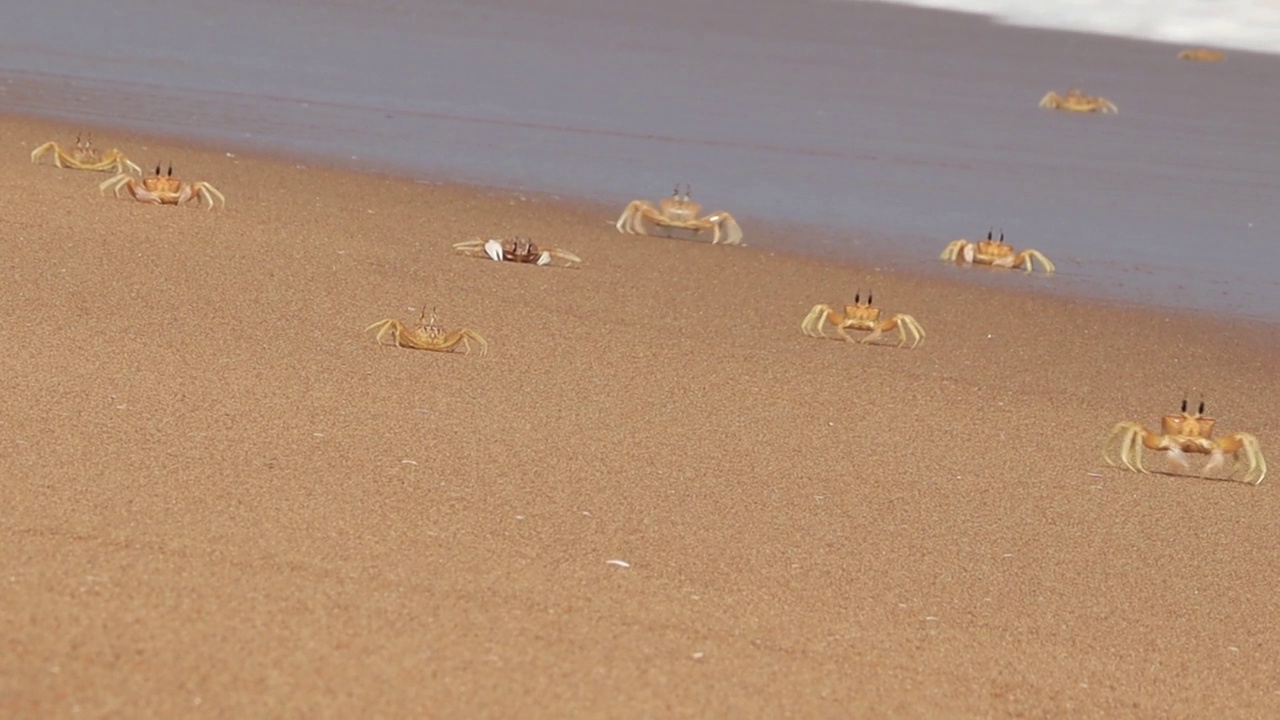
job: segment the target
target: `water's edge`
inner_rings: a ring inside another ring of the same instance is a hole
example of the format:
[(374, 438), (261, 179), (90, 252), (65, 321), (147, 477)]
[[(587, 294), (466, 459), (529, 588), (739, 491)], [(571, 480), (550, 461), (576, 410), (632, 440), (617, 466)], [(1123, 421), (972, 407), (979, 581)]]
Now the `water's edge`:
[[(498, 0), (411, 10), (375, 4), (356, 19), (335, 8), (309, 16), (308, 36), (286, 11), (267, 10), (249, 25), (231, 9), (198, 16), (193, 5), (177, 0), (151, 21), (144, 53), (126, 41), (67, 54), (37, 21), (0, 67), (0, 100), (5, 113), (108, 127), (360, 171), (574, 197), (620, 207), (635, 196), (657, 200), (675, 181), (690, 182), (708, 209), (729, 209), (742, 220), (793, 229), (747, 239), (755, 246), (923, 273), (939, 272), (938, 252), (948, 240), (1001, 227), (1018, 247), (1035, 246), (1059, 264), (1055, 278), (1005, 281), (1071, 296), (1280, 322), (1280, 203), (1280, 132), (1269, 120), (1280, 112), (1280, 99), (1254, 92), (1280, 72), (1280, 58), (1242, 54), (1215, 68), (1178, 63), (1165, 45), (1068, 33), (1008, 28), (963, 15), (887, 5), (802, 4), (784, 13), (769, 3), (747, 1), (708, 34), (671, 30), (641, 42), (615, 40), (618, 22), (642, 34), (660, 21), (668, 0), (643, 8), (610, 2), (565, 10), (574, 0), (540, 0), (517, 6)], [(1035, 108), (1037, 96), (1065, 79), (1086, 80), (1122, 105), (1121, 116), (1064, 116)], [(182, 44), (243, 49), (228, 68), (166, 63)], [(724, 0), (679, 4), (690, 21), (716, 16)], [(104, 25), (127, 36), (141, 32), (126, 8), (119, 8)], [(55, 0), (38, 19), (53, 20), (70, 7), (69, 0)], [(387, 73), (387, 67), (424, 67), (420, 75)], [(416, 31), (414, 44), (391, 42)], [(329, 74), (307, 70), (309, 58)], [(282, 66), (280, 56), (303, 56)]]

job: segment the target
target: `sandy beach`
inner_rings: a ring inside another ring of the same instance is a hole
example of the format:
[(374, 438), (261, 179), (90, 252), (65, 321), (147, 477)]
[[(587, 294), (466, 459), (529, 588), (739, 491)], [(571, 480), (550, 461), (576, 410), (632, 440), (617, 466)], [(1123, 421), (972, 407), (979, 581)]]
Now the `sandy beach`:
[[(922, 277), (765, 251), (616, 233), (617, 208), (467, 186), (431, 184), (240, 156), (98, 128), (94, 139), (145, 166), (171, 162), (182, 179), (210, 181), (228, 197), (226, 209), (157, 207), (98, 195), (103, 174), (27, 164), (33, 147), (89, 128), (1, 117), (4, 322), (0, 327), (0, 567), (0, 713), (7, 717), (1260, 717), (1280, 714), (1274, 523), (1280, 508), (1272, 478), (1257, 486), (1174, 471), (1142, 475), (1106, 467), (1100, 449), (1110, 427), (1126, 418), (1153, 427), (1185, 397), (1206, 401), (1222, 432), (1251, 431), (1280, 463), (1280, 401), (1273, 392), (1280, 333), (1274, 325), (1152, 308), (1119, 308), (1025, 291), (1013, 271), (962, 269)], [(815, 302), (843, 303), (868, 290), (887, 312), (913, 314), (928, 334), (915, 350), (804, 337), (798, 324)], [(488, 356), (379, 348), (364, 327), (384, 317), (415, 321), (422, 306), (489, 339)], [(584, 257), (579, 270), (495, 263), (451, 254), (453, 241), (518, 233)], [(767, 247), (769, 228), (748, 227)]]

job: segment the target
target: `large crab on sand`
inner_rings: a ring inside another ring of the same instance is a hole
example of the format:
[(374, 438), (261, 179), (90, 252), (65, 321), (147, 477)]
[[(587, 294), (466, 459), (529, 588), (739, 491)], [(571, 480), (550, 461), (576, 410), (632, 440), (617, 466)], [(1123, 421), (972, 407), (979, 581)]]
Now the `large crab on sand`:
[[(442, 352), (456, 352), (457, 347), (461, 346), (466, 354), (470, 354), (470, 341), (477, 342), (480, 356), (487, 355), (488, 342), (477, 333), (467, 328), (448, 330), (436, 324), (436, 313), (433, 307), (429, 320), (424, 306), (417, 326), (410, 328), (396, 319), (387, 319), (379, 321), (369, 326), (366, 331), (377, 330), (375, 338), (379, 345), (393, 345), (400, 348), (415, 349)], [(392, 339), (391, 343), (383, 342), (388, 336)]]
[(457, 253), (474, 257), (488, 257), (494, 261), (533, 264), (541, 266), (552, 265), (554, 260), (563, 263), (564, 267), (577, 268), (582, 262), (580, 257), (568, 251), (551, 247), (544, 248), (525, 238), (497, 239), (484, 240), (476, 239), (455, 243), (452, 247)]
[(1072, 112), (1089, 113), (1100, 112), (1104, 114), (1118, 113), (1118, 109), (1114, 103), (1104, 97), (1087, 95), (1077, 88), (1070, 88), (1064, 96), (1050, 90), (1040, 101), (1038, 107)]
[(711, 229), (713, 244), (740, 245), (744, 236), (737, 222), (728, 212), (720, 211), (699, 217), (703, 206), (691, 199), (691, 188), (687, 185), (682, 196), (677, 185), (671, 197), (660, 200), (657, 209), (646, 200), (633, 200), (626, 207), (616, 223), (617, 231), (632, 234), (652, 234), (646, 231), (645, 223), (661, 228), (693, 231), (696, 235)]
[(1047, 275), (1055, 272), (1056, 266), (1038, 250), (1032, 249), (1017, 251), (1004, 241), (1004, 234), (1002, 230), (998, 240), (993, 240), (993, 232), (989, 231), (986, 239), (972, 242), (962, 238), (950, 242), (941, 254), (940, 259), (961, 264), (977, 264), (1008, 268), (1020, 268), (1027, 272), (1032, 272), (1034, 268), (1034, 261), (1039, 261)]
[(209, 183), (203, 182), (190, 183), (173, 177), (173, 167), (169, 166), (167, 174), (161, 176), (161, 167), (157, 164), (154, 176), (140, 179), (133, 177), (126, 173), (121, 173), (99, 184), (100, 193), (105, 194), (107, 189), (112, 189), (115, 197), (120, 198), (122, 189), (137, 201), (159, 204), (182, 205), (193, 198), (202, 203), (207, 202), (207, 209), (212, 210), (215, 203), (215, 198), (225, 206), (225, 197)]
[(839, 336), (849, 342), (855, 342), (848, 330), (866, 331), (871, 333), (861, 339), (860, 343), (869, 343), (879, 338), (883, 333), (897, 329), (899, 336), (898, 348), (909, 342), (914, 349), (925, 336), (923, 329), (913, 316), (898, 313), (885, 320), (881, 320), (881, 309), (872, 305), (873, 297), (869, 291), (866, 301), (862, 303), (859, 291), (853, 304), (845, 305), (842, 312), (827, 304), (816, 304), (801, 322), (802, 333), (811, 337), (828, 337), (822, 328), (828, 323), (835, 327)]
[[(1223, 465), (1226, 454), (1231, 454), (1237, 462), (1243, 457), (1246, 464), (1242, 477), (1244, 481), (1256, 485), (1265, 477), (1267, 467), (1258, 440), (1253, 434), (1238, 433), (1215, 439), (1211, 437), (1215, 422), (1214, 418), (1204, 416), (1205, 404), (1201, 402), (1196, 413), (1187, 413), (1188, 405), (1184, 398), (1180, 414), (1168, 415), (1162, 418), (1161, 433), (1150, 432), (1135, 421), (1123, 421), (1114, 426), (1104, 446), (1103, 458), (1109, 464), (1115, 466), (1117, 458), (1128, 470), (1146, 473), (1141, 456), (1143, 448), (1168, 454), (1171, 460), (1185, 470), (1189, 467), (1187, 453), (1206, 454), (1211, 457), (1202, 470), (1209, 472)], [(1119, 449), (1118, 458), (1112, 457), (1112, 449)]]
[(56, 167), (98, 171), (115, 171), (123, 174), (130, 171), (138, 175), (142, 174), (140, 167), (130, 161), (118, 149), (112, 149), (104, 154), (93, 146), (91, 135), (83, 138), (78, 134), (73, 149), (69, 152), (55, 141), (51, 141), (37, 147), (31, 154), (31, 163), (37, 163), (45, 155), (52, 151), (54, 163)]

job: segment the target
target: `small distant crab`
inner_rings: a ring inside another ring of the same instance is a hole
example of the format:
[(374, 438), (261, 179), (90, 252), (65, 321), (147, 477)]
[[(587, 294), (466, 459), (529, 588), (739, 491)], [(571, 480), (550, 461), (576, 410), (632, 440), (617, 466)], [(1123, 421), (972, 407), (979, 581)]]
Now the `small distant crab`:
[(488, 257), (495, 261), (533, 264), (541, 266), (552, 265), (554, 261), (560, 261), (564, 267), (577, 268), (582, 262), (581, 258), (570, 252), (552, 247), (543, 248), (528, 239), (516, 237), (511, 239), (468, 240), (456, 243), (452, 247), (457, 253), (474, 257)]
[(1087, 95), (1077, 88), (1071, 88), (1063, 95), (1059, 95), (1055, 92), (1051, 91), (1040, 100), (1039, 107), (1044, 108), (1074, 112), (1089, 113), (1100, 112), (1104, 114), (1118, 113), (1118, 109), (1114, 103), (1103, 97), (1096, 97)]
[(671, 197), (660, 200), (657, 209), (646, 200), (634, 200), (629, 203), (615, 224), (619, 232), (634, 234), (646, 234), (645, 221), (660, 228), (669, 228), (692, 231), (699, 234), (707, 230), (712, 230), (712, 244), (740, 245), (744, 236), (736, 220), (728, 212), (720, 211), (699, 218), (703, 206), (691, 199), (691, 188), (687, 185), (682, 196), (677, 185)]
[(862, 302), (859, 291), (852, 305), (846, 305), (842, 312), (826, 304), (816, 304), (802, 321), (801, 328), (805, 335), (812, 337), (828, 337), (823, 330), (824, 324), (829, 323), (835, 327), (839, 336), (849, 342), (855, 342), (847, 330), (869, 331), (871, 333), (859, 341), (865, 344), (880, 338), (883, 333), (897, 329), (899, 336), (898, 348), (910, 342), (913, 349), (925, 338), (924, 330), (913, 316), (902, 314), (896, 314), (886, 320), (880, 320), (882, 310), (872, 305), (873, 297), (869, 291), (866, 302)]
[(1245, 482), (1256, 485), (1264, 479), (1267, 467), (1258, 440), (1253, 434), (1237, 433), (1216, 439), (1211, 437), (1216, 419), (1204, 416), (1205, 406), (1202, 400), (1195, 414), (1187, 413), (1188, 405), (1184, 398), (1179, 414), (1165, 416), (1162, 420), (1160, 434), (1149, 431), (1136, 422), (1124, 421), (1115, 425), (1104, 446), (1103, 460), (1115, 467), (1117, 459), (1112, 457), (1113, 448), (1119, 450), (1118, 461), (1129, 470), (1146, 473), (1141, 456), (1143, 448), (1168, 454), (1169, 458), (1183, 469), (1188, 469), (1187, 453), (1206, 454), (1211, 458), (1202, 470), (1209, 472), (1223, 465), (1226, 454), (1231, 454), (1237, 462), (1242, 456), (1246, 464), (1242, 477)]
[(1221, 51), (1207, 48), (1196, 48), (1194, 49), (1185, 49), (1178, 53), (1177, 58), (1179, 59), (1203, 62), (1221, 62), (1225, 60), (1225, 53)]
[(83, 138), (77, 134), (75, 145), (72, 151), (66, 151), (55, 141), (48, 142), (36, 148), (31, 154), (31, 163), (38, 163), (41, 157), (52, 151), (54, 162), (56, 167), (98, 171), (114, 171), (124, 174), (130, 171), (138, 175), (142, 174), (140, 167), (130, 161), (117, 149), (112, 149), (104, 154), (93, 146), (91, 135)]
[[(375, 338), (379, 345), (393, 345), (397, 347), (442, 352), (455, 352), (460, 344), (466, 354), (470, 354), (470, 341), (477, 342), (480, 356), (487, 355), (487, 341), (477, 333), (467, 328), (462, 328), (450, 331), (436, 324), (436, 312), (434, 307), (428, 320), (424, 306), (417, 326), (411, 329), (396, 319), (385, 319), (370, 325), (365, 331), (378, 330)], [(391, 337), (392, 343), (383, 342), (387, 335)]]
[(112, 189), (115, 197), (120, 198), (122, 190), (126, 190), (136, 201), (158, 204), (182, 205), (193, 198), (202, 203), (207, 202), (207, 209), (212, 210), (216, 199), (225, 207), (225, 197), (215, 188), (207, 182), (190, 183), (173, 177), (173, 169), (170, 165), (166, 174), (161, 176), (161, 166), (157, 164), (154, 176), (140, 179), (135, 178), (126, 173), (121, 173), (99, 184), (100, 193), (104, 195), (107, 189)]
[(1034, 268), (1034, 261), (1039, 261), (1047, 275), (1056, 271), (1055, 265), (1038, 250), (1030, 249), (1016, 252), (1004, 239), (1004, 234), (1002, 230), (998, 240), (993, 240), (993, 232), (989, 231), (986, 239), (972, 242), (962, 238), (955, 240), (948, 244), (940, 256), (942, 260), (955, 262), (959, 264), (977, 264), (1008, 268), (1020, 268), (1027, 272), (1032, 272)]

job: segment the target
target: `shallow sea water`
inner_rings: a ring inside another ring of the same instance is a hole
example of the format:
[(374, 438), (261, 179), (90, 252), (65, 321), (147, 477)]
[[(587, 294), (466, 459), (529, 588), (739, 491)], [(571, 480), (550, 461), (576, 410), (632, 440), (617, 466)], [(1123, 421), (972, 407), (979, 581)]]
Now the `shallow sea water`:
[[(947, 240), (1002, 228), (1015, 246), (1040, 249), (1060, 267), (1054, 278), (973, 271), (975, 281), (1013, 283), (1050, 291), (1280, 320), (1280, 130), (1280, 58), (1232, 51), (1227, 62), (1213, 65), (1175, 61), (1176, 47), (1083, 34), (1000, 26), (984, 18), (884, 4), (825, 0), (797, 4), (757, 0), (472, 0), (464, 2), (219, 2), (118, 0), (86, 12), (81, 2), (48, 0), (12, 11), (0, 28), (0, 105), (5, 111), (196, 138), (232, 149), (270, 149), (363, 169), (561, 194), (614, 203), (665, 196), (675, 182), (689, 183), (708, 210), (728, 209), (740, 218), (751, 244), (751, 220), (814, 225), (825, 232), (784, 234), (754, 244), (923, 272), (960, 272), (936, 260)], [(1042, 94), (1074, 85), (1116, 101), (1119, 116), (1071, 115), (1037, 109)]]

